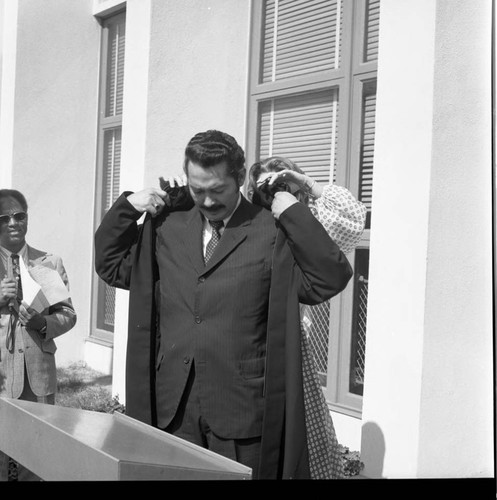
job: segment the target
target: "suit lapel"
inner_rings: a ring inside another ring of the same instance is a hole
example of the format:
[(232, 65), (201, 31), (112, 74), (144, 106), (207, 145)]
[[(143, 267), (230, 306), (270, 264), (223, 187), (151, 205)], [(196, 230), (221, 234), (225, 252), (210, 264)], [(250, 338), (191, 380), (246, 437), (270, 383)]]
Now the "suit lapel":
[(28, 267), (33, 267), (44, 262), (47, 258), (47, 254), (44, 252), (42, 252), (33, 248), (28, 245), (27, 248), (28, 263)]
[(247, 228), (251, 222), (251, 216), (250, 203), (242, 196), (240, 204), (227, 225), (212, 257), (206, 265), (204, 265), (202, 236), (203, 228), (203, 217), (196, 206), (191, 210), (186, 221), (183, 241), (186, 252), (196, 271), (200, 274), (210, 271), (214, 267), (236, 248), (247, 236)]
[(203, 259), (202, 246), (202, 241), (203, 219), (196, 205), (190, 212), (186, 221), (183, 242), (185, 246), (186, 252), (194, 267), (199, 275), (203, 272), (205, 267)]
[(247, 236), (247, 228), (251, 222), (251, 213), (249, 209), (250, 205), (242, 195), (242, 198), (239, 206), (229, 221), (215, 250), (211, 258), (205, 266), (204, 272), (208, 272), (220, 262), (226, 258)]

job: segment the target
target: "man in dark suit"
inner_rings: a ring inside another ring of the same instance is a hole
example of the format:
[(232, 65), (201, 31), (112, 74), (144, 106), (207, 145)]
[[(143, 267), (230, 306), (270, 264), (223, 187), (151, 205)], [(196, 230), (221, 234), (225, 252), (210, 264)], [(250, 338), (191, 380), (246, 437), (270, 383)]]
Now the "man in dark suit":
[[(123, 193), (105, 216), (95, 236), (97, 273), (109, 284), (131, 290), (126, 382), (126, 406), (128, 414), (252, 468), (254, 478), (308, 477), (308, 461), (303, 420), (299, 303), (316, 304), (328, 299), (344, 289), (352, 274), (348, 261), (307, 207), (288, 192), (277, 193), (270, 211), (250, 203), (239, 193), (246, 175), (244, 153), (233, 137), (222, 132), (212, 130), (195, 135), (186, 147), (184, 168), (193, 204), (175, 210), (166, 192), (158, 188)], [(144, 212), (148, 214), (142, 227), (135, 224)]]

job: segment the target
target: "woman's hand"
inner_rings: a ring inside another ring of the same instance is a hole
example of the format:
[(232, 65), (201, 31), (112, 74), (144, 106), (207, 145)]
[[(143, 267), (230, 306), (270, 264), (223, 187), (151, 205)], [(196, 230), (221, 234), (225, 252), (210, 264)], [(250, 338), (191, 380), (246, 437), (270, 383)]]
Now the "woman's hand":
[(270, 172), (261, 177), (257, 182), (258, 185), (266, 179), (269, 178), (268, 184), (272, 185), (278, 182), (293, 183), (297, 189), (305, 189), (305, 183), (308, 178), (312, 182), (310, 178), (305, 175), (295, 171), (287, 169), (276, 172)]
[(291, 193), (294, 193), (299, 190), (307, 193), (315, 198), (317, 198), (321, 196), (323, 188), (315, 182), (316, 181), (307, 175), (288, 169), (277, 172), (272, 172), (261, 175), (257, 183), (259, 185), (265, 180), (269, 178), (268, 184), (272, 185), (279, 182), (283, 182), (289, 185)]

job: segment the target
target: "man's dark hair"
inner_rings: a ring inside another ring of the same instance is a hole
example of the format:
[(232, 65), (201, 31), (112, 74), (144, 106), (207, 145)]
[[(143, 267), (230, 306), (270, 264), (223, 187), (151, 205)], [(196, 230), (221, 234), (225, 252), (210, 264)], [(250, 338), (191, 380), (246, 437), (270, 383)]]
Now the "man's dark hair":
[(227, 162), (229, 173), (238, 181), (240, 171), (245, 167), (245, 159), (244, 152), (233, 137), (223, 132), (215, 130), (210, 130), (197, 134), (190, 140), (185, 149), (185, 155), (184, 170), (187, 175), (188, 161), (201, 165), (204, 169), (213, 166), (225, 161)]
[(26, 199), (22, 193), (17, 190), (11, 189), (0, 189), (0, 201), (6, 198), (10, 197), (15, 199), (21, 206), (26, 213), (28, 211), (28, 207)]

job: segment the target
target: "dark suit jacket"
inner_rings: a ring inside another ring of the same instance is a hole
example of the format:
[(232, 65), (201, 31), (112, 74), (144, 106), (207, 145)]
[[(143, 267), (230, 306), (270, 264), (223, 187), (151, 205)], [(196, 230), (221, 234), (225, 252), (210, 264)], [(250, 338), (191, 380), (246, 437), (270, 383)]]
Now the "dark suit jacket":
[[(164, 213), (154, 220), (148, 216), (140, 231), (134, 222), (141, 216), (127, 201), (124, 193), (106, 215), (95, 236), (97, 272), (108, 284), (130, 289), (130, 316), (127, 367), (126, 408), (129, 415), (164, 428), (175, 414), (193, 359), (201, 393), (201, 407), (213, 431), (222, 437), (239, 438), (263, 435), (262, 477), (306, 477), (306, 449), (301, 388), (299, 303), (317, 304), (342, 291), (352, 274), (348, 261), (307, 207), (299, 203), (287, 209), (276, 224), (271, 213), (244, 199), (231, 219), (211, 260), (205, 267), (202, 258), (201, 232), (202, 220), (197, 207), (185, 212)], [(160, 306), (155, 295), (155, 286), (160, 277)], [(284, 459), (283, 449), (293, 449), (291, 460)], [(156, 327), (160, 308), (160, 330)], [(157, 372), (150, 370), (156, 362)]]

